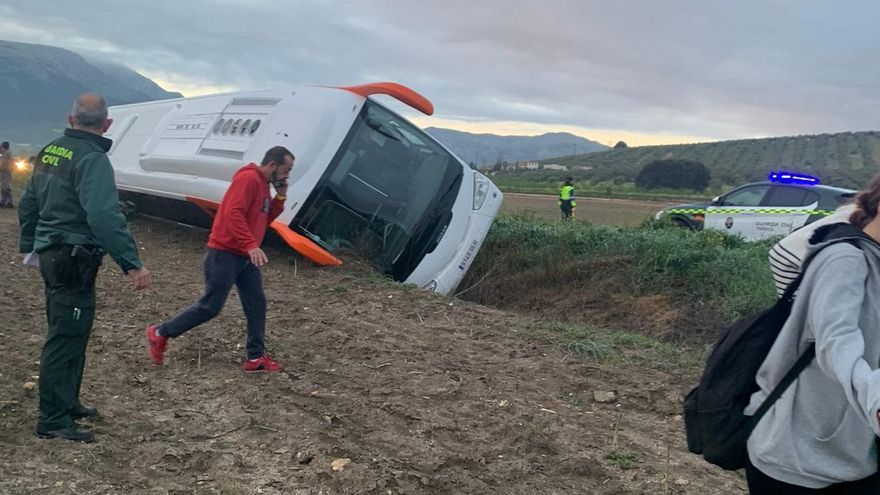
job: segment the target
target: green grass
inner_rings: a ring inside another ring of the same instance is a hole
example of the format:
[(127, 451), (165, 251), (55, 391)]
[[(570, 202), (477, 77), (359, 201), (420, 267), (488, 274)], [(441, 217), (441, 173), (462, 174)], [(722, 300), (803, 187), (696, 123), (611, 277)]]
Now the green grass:
[(593, 325), (553, 321), (536, 323), (530, 330), (532, 335), (540, 335), (548, 337), (563, 351), (579, 358), (611, 365), (623, 364), (645, 366), (655, 369), (670, 370), (691, 369), (699, 367), (703, 361), (702, 352), (690, 347), (673, 345), (640, 334), (595, 326)]
[(612, 465), (620, 468), (621, 469), (632, 469), (640, 461), (638, 454), (635, 453), (619, 451), (615, 450), (606, 455), (606, 460)]
[[(626, 228), (582, 224), (575, 222), (545, 222), (526, 217), (502, 215), (497, 218), (461, 288), (467, 287), (482, 279), (480, 286), (469, 292), (477, 300), (505, 294), (528, 292), (535, 284), (548, 285), (558, 282), (560, 295), (570, 292), (574, 298), (582, 291), (611, 290), (636, 296), (667, 295), (671, 302), (699, 314), (703, 312), (719, 315), (720, 321), (706, 322), (713, 325), (731, 321), (769, 306), (776, 298), (766, 254), (773, 241), (750, 242), (715, 231), (689, 231), (662, 222), (648, 221), (640, 228)], [(589, 280), (597, 268), (603, 270), (603, 281), (613, 282), (613, 287), (594, 288), (581, 280)], [(572, 350), (584, 355), (603, 356), (604, 348), (587, 344), (573, 344)], [(527, 287), (516, 286), (517, 281), (527, 279), (531, 285)]]

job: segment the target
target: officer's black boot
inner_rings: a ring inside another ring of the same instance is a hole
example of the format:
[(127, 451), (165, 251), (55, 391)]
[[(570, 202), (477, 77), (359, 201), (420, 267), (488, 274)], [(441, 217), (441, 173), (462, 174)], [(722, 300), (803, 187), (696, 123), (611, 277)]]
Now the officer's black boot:
[(52, 430), (45, 430), (38, 426), (35, 431), (36, 436), (47, 439), (58, 438), (76, 442), (83, 442), (88, 443), (94, 441), (94, 435), (91, 431), (78, 429), (75, 425), (67, 428)]
[(68, 414), (71, 418), (75, 420), (82, 419), (95, 419), (99, 417), (98, 411), (96, 408), (80, 404), (77, 404), (69, 410)]

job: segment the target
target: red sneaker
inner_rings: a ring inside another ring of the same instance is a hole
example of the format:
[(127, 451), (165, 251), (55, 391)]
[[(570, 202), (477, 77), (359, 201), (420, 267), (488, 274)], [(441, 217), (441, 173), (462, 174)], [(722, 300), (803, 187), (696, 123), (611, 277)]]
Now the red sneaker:
[(149, 324), (146, 328), (146, 334), (149, 354), (154, 364), (158, 365), (162, 365), (164, 360), (164, 353), (166, 349), (167, 337), (156, 334), (157, 328), (154, 324)]
[(282, 366), (271, 358), (267, 353), (262, 356), (252, 360), (246, 360), (243, 365), (243, 369), (246, 373), (269, 372), (277, 372), (282, 370)]

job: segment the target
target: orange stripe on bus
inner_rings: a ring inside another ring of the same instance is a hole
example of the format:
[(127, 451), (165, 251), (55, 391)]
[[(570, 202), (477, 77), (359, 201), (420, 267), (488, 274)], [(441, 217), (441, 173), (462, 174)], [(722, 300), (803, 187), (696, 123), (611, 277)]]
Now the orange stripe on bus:
[(206, 215), (213, 219), (216, 213), (219, 208), (219, 203), (212, 201), (196, 197), (186, 196), (186, 200), (194, 204), (200, 208)]
[[(277, 221), (273, 221), (270, 225), (290, 247), (303, 256), (320, 266), (337, 266), (342, 264), (342, 261), (325, 250), (309, 239), (293, 231), (286, 225)], [(201, 198), (186, 196), (186, 200), (196, 205), (211, 218), (215, 217), (216, 212), (219, 207), (219, 203)]]
[(336, 87), (359, 95), (365, 97), (375, 94), (384, 94), (392, 97), (427, 115), (432, 115), (434, 111), (433, 104), (425, 97), (413, 90), (403, 85), (392, 82), (379, 82), (360, 85), (343, 87)]
[(289, 246), (302, 255), (313, 262), (321, 266), (337, 266), (342, 264), (341, 260), (328, 252), (309, 239), (293, 231), (286, 225), (277, 221), (273, 221), (270, 225), (282, 238)]

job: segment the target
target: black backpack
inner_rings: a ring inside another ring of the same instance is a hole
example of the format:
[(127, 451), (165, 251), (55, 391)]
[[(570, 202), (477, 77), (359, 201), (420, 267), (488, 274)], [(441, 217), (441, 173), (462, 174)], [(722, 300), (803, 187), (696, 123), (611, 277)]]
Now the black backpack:
[[(756, 375), (790, 314), (795, 293), (816, 251), (803, 263), (799, 274), (773, 306), (755, 315), (738, 320), (722, 332), (709, 357), (699, 384), (684, 399), (684, 418), (688, 450), (693, 453), (702, 455), (707, 461), (729, 471), (745, 467), (747, 455), (747, 440), (757, 423), (815, 356), (815, 344), (811, 344), (752, 416), (742, 414), (749, 403), (752, 394), (759, 390)], [(856, 238), (871, 239), (852, 224), (832, 224), (818, 229), (811, 240), (828, 242), (822, 249), (835, 243), (848, 242), (859, 248)]]

